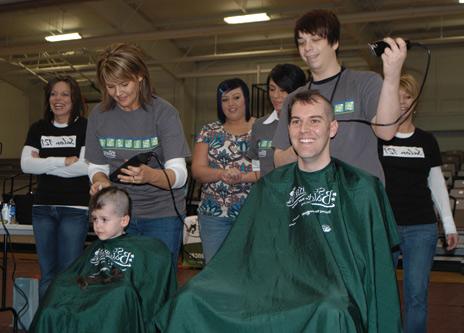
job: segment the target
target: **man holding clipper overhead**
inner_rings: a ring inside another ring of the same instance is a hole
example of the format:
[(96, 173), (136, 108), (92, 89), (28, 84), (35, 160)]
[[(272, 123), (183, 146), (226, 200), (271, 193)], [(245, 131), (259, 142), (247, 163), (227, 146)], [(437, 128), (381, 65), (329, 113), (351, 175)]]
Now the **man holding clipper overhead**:
[[(378, 126), (378, 124), (393, 124), (400, 116), (400, 109), (398, 92), (401, 69), (407, 55), (407, 46), (404, 40), (400, 38), (385, 38), (384, 41), (389, 44), (382, 55), (384, 80), (376, 73), (365, 71), (355, 71), (342, 67), (339, 62), (337, 56), (340, 40), (340, 23), (337, 17), (333, 12), (325, 10), (313, 10), (303, 15), (296, 23), (294, 30), (294, 38), (301, 57), (309, 67), (312, 77), (308, 84), (298, 89), (288, 97), (282, 108), (282, 117), (284, 121), (280, 122), (273, 140), (275, 151), (275, 165), (279, 166), (296, 161), (296, 155), (290, 145), (288, 134), (288, 124), (285, 120), (288, 113), (287, 104), (293, 95), (306, 89), (317, 90), (333, 105), (337, 120), (340, 124), (336, 137), (332, 139), (331, 152), (333, 156), (368, 172), (384, 180), (383, 172), (377, 156), (377, 137), (388, 140), (394, 136), (398, 125)], [(374, 124), (370, 127), (365, 122)]]

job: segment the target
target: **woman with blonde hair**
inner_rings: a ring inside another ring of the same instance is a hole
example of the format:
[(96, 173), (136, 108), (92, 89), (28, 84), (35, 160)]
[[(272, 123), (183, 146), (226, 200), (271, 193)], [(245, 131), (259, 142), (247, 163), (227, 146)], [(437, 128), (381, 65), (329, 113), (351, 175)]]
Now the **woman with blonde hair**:
[[(448, 194), (441, 168), (442, 161), (438, 144), (433, 135), (414, 126), (415, 106), (415, 101), (419, 91), (417, 83), (413, 76), (406, 74), (401, 76), (399, 93), (401, 111), (405, 114), (405, 118), (400, 125), (394, 138), (388, 142), (379, 140), (379, 157), (385, 172), (386, 184), (386, 190), (393, 209), (400, 236), (400, 250), (402, 257), (404, 276), (403, 281), (404, 309), (403, 324), (405, 333), (420, 332), (426, 332), (427, 318), (427, 303), (429, 278), (437, 243), (437, 221), (433, 206), (438, 210), (446, 237), (448, 251), (457, 247), (458, 237), (449, 203)], [(399, 252), (394, 258), (397, 263)]]
[(154, 94), (151, 85), (149, 72), (140, 49), (134, 45), (124, 44), (118, 44), (109, 46), (102, 54), (97, 64), (97, 76), (103, 91), (103, 101), (94, 108), (89, 118), (86, 145), (86, 157), (89, 162), (89, 176), (92, 183), (91, 188), (91, 195), (112, 184), (109, 177), (123, 163), (136, 155), (143, 154), (148, 161), (139, 165), (128, 166), (121, 169), (114, 180), (129, 193), (133, 202), (132, 218), (127, 230), (129, 234), (147, 235), (159, 239), (165, 243), (173, 255), (173, 262), (176, 263), (182, 236), (182, 219), (185, 214), (185, 197), (183, 188), (187, 178), (185, 159), (190, 153), (186, 143), (181, 122), (177, 110), (165, 100)]

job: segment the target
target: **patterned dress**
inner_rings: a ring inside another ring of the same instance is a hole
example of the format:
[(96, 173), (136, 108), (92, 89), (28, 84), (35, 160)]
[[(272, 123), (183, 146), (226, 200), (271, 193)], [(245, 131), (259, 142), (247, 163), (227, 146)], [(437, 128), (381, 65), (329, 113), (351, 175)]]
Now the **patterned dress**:
[[(208, 157), (209, 167), (223, 169), (236, 168), (243, 172), (252, 172), (251, 160), (246, 155), (250, 143), (251, 131), (242, 135), (234, 135), (226, 131), (220, 121), (204, 125), (196, 139), (196, 143), (204, 143), (208, 144)], [(217, 217), (221, 217), (236, 218), (250, 190), (252, 183), (241, 183), (230, 185), (221, 181), (202, 184), (201, 201), (198, 210), (198, 214)]]

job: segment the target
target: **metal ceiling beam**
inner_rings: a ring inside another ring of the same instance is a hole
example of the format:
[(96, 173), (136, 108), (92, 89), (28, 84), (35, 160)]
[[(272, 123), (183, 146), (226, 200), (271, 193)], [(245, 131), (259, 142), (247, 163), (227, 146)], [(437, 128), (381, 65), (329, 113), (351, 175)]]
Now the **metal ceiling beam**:
[(66, 4), (71, 4), (75, 5), (77, 3), (96, 1), (97, 0), (78, 0), (80, 1), (72, 0), (13, 0), (9, 1), (2, 1), (0, 4), (0, 13), (10, 12), (14, 11), (34, 9), (52, 6), (62, 6)]
[[(178, 73), (177, 76), (183, 79), (194, 78), (213, 77), (222, 76), (229, 77), (233, 77), (245, 75), (251, 75), (269, 73), (272, 69), (272, 67), (267, 68), (263, 68), (258, 66), (258, 67), (254, 69), (234, 70), (226, 71), (228, 70), (216, 71), (204, 71), (188, 72)], [(357, 61), (350, 61), (350, 68), (366, 67), (364, 62), (355, 60)], [(306, 71), (306, 70), (310, 69), (306, 66), (301, 66), (300, 68)]]
[[(188, 38), (233, 34), (243, 34), (261, 32), (267, 32), (280, 29), (290, 29), (295, 24), (293, 19), (278, 20), (252, 24), (240, 25), (224, 25), (172, 30), (123, 34), (85, 38), (81, 40), (56, 43), (41, 43), (21, 45), (12, 45), (0, 47), (0, 55), (5, 56), (17, 54), (36, 53), (37, 50), (44, 51), (52, 51), (65, 50), (88, 47), (102, 47), (110, 43), (129, 41), (133, 42)], [(460, 5), (443, 5), (418, 8), (409, 8), (394, 10), (375, 11), (354, 13), (350, 14), (340, 14), (339, 18), (341, 22), (346, 24), (359, 23), (370, 23), (423, 17), (431, 17), (464, 14), (464, 6)]]
[[(298, 57), (298, 52), (296, 48), (291, 48), (284, 49), (280, 48), (278, 49), (253, 51), (216, 54), (197, 56), (173, 58), (151, 61), (147, 61), (147, 63), (151, 68), (163, 65), (164, 64), (201, 62), (226, 60), (257, 57), (278, 56), (294, 55)], [(61, 66), (42, 67), (38, 68), (31, 66), (27, 67), (36, 74), (48, 73), (57, 71), (61, 72), (84, 71), (91, 71), (95, 70), (95, 65), (91, 64), (87, 64), (85, 65), (73, 65), (72, 67), (67, 65)], [(436, 38), (415, 40), (415, 41), (429, 46), (448, 45), (460, 44), (464, 43), (464, 36), (459, 36), (453, 37)], [(368, 47), (365, 45), (345, 45), (340, 51), (342, 55), (348, 52), (360, 50)]]

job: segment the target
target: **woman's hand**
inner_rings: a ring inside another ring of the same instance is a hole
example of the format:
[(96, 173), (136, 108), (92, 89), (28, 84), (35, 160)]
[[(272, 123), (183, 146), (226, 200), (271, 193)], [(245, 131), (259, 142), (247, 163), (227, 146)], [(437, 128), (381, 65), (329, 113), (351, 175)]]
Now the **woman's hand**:
[(109, 181), (97, 181), (93, 183), (90, 188), (90, 195), (94, 195), (104, 188), (111, 186), (111, 182)]
[(142, 163), (139, 167), (132, 166), (128, 166), (128, 168), (123, 168), (118, 176), (119, 180), (124, 183), (141, 184), (145, 184), (150, 182), (150, 171), (153, 169)]
[(99, 192), (103, 188), (111, 186), (111, 182), (108, 178), (107, 175), (102, 172), (98, 172), (93, 175), (92, 180), (92, 184), (90, 188), (90, 195), (94, 195)]
[(65, 166), (69, 166), (79, 161), (79, 158), (76, 156), (70, 156), (65, 158)]
[(448, 234), (447, 236), (446, 234), (447, 246), (446, 250), (448, 251), (452, 251), (451, 250), (455, 249), (458, 243), (458, 234)]
[(223, 173), (221, 175), (221, 180), (230, 185), (231, 185), (243, 182), (242, 181), (242, 174), (239, 170), (235, 168), (230, 168), (232, 169), (225, 169)]

